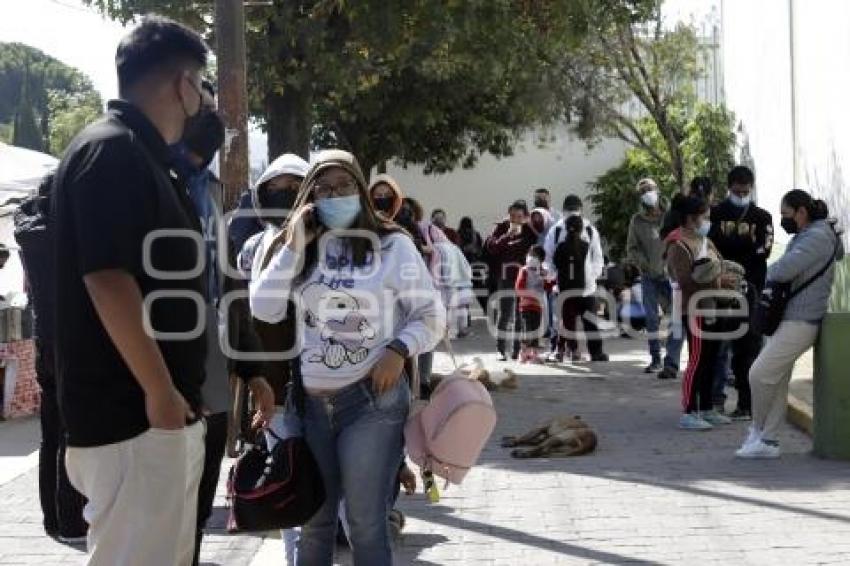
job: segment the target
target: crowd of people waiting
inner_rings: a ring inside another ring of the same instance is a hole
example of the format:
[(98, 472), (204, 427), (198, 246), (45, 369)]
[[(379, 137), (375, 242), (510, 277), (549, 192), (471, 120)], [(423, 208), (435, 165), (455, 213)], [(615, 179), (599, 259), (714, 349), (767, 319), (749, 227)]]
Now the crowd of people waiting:
[[(250, 389), (269, 445), (284, 435), (294, 415), (321, 471), (327, 498), (318, 513), (301, 528), (283, 532), (287, 564), (331, 565), (340, 524), (358, 565), (391, 565), (390, 533), (400, 484), (411, 490), (415, 480), (405, 464), (402, 431), (413, 395), (427, 395), (433, 352), (441, 339), (467, 336), (476, 297), (495, 327), (500, 357), (530, 363), (607, 362), (599, 314), (606, 264), (601, 234), (585, 215), (581, 198), (570, 193), (556, 211), (547, 188), (534, 191), (532, 208), (518, 199), (484, 239), (467, 216), (452, 230), (444, 210), (426, 211), (387, 174), (368, 180), (354, 156), (338, 149), (321, 152), (309, 163), (291, 153), (275, 158), (224, 225), (222, 187), (207, 168), (226, 137), (212, 85), (201, 79), (208, 51), (198, 34), (170, 20), (149, 16), (120, 42), (116, 60), (121, 100), (110, 101), (106, 116), (77, 136), (40, 192), (51, 235), (49, 253), (23, 253), (38, 317), (39, 374), (45, 389), (44, 430), (42, 494), (47, 532), (64, 540), (87, 536), (89, 564), (195, 564), (218, 480), (226, 435), (229, 379), (236, 375)], [(782, 198), (781, 225), (793, 237), (784, 255), (768, 268), (773, 239), (772, 216), (753, 202), (753, 172), (739, 165), (728, 174), (728, 196), (716, 202), (708, 179), (698, 178), (667, 202), (651, 178), (637, 184), (638, 209), (629, 226), (626, 263), (632, 265), (649, 340), (647, 372), (666, 380), (678, 378), (682, 342), (688, 341), (688, 361), (682, 380), (682, 429), (705, 430), (736, 420), (753, 420), (748, 437), (737, 454), (742, 457), (778, 457), (777, 433), (793, 362), (812, 345), (825, 312), (836, 261), (844, 255), (840, 237), (824, 203), (797, 189)], [(745, 303), (751, 311), (761, 290), (776, 283), (805, 284), (789, 302), (780, 328), (766, 343), (745, 318), (720, 315)], [(727, 415), (722, 394), (730, 366), (738, 393), (738, 406)], [(232, 354), (289, 351), (295, 355), (261, 361)], [(418, 365), (422, 391), (411, 391), (408, 372)], [(672, 322), (666, 330), (659, 323), (666, 312)]]

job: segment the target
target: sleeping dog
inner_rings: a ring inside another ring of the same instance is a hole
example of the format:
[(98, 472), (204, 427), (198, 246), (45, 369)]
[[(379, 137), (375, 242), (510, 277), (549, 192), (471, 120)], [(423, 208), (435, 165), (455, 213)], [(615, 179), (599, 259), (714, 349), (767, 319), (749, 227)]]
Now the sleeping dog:
[(518, 437), (510, 436), (502, 437), (502, 447), (512, 447), (525, 446), (528, 448), (515, 448), (510, 454), (515, 458), (558, 457), (580, 456), (591, 452), (597, 447), (597, 437), (593, 430), (578, 416), (573, 417), (557, 417), (533, 429), (524, 435)]

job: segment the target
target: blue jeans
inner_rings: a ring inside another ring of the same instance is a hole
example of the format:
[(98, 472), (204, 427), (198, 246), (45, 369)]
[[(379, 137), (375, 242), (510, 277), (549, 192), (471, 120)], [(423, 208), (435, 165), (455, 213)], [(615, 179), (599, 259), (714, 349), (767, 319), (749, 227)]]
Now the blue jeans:
[(344, 497), (349, 524), (354, 566), (392, 566), (392, 553), (387, 519), (403, 450), (403, 428), (409, 411), (410, 393), (406, 378), (402, 375), (394, 387), (379, 397), (373, 392), (371, 380), (366, 379), (345, 388), (328, 397), (306, 396), (304, 416), (305, 437), (319, 465), (326, 491), (326, 501), (314, 517), (303, 527), (299, 543), (298, 564), (304, 566), (331, 566), (333, 559), (340, 498)]
[[(645, 277), (641, 279), (642, 300), (645, 312), (646, 328), (649, 337), (649, 349), (652, 360), (661, 359), (661, 347), (658, 335), (660, 324), (659, 313), (659, 301), (663, 298), (667, 304), (672, 304), (672, 289), (669, 281), (665, 278), (654, 279), (649, 277)], [(666, 343), (666, 354), (663, 361), (665, 367), (669, 367), (678, 370), (680, 364), (681, 352), (684, 339), (684, 333), (680, 317), (671, 316), (671, 324)]]

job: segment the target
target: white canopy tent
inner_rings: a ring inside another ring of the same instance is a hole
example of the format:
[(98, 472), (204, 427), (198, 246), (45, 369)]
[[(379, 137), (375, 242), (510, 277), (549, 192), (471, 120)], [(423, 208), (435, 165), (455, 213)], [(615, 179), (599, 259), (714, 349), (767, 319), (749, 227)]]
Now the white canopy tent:
[(6, 266), (0, 272), (0, 294), (8, 300), (16, 300), (12, 297), (24, 293), (23, 270), (17, 251), (17, 245), (14, 239), (13, 215), (20, 202), (35, 192), (43, 176), (58, 164), (58, 160), (50, 155), (10, 145), (0, 142), (0, 242), (12, 252)]

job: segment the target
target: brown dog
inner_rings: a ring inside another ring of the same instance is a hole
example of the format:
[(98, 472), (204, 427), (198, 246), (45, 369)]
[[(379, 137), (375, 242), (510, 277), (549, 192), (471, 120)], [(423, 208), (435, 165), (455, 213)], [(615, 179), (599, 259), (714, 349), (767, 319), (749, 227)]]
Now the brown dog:
[(528, 448), (516, 448), (511, 453), (512, 457), (519, 458), (550, 457), (566, 457), (583, 455), (592, 452), (597, 446), (597, 437), (593, 430), (578, 416), (573, 417), (561, 417), (555, 418), (519, 437), (507, 436), (502, 438), (502, 447), (528, 446)]

